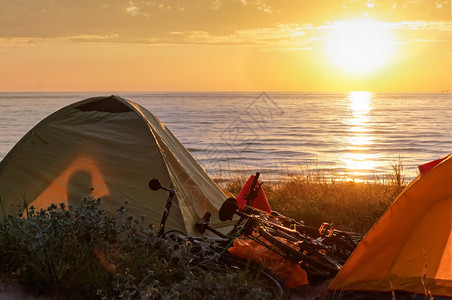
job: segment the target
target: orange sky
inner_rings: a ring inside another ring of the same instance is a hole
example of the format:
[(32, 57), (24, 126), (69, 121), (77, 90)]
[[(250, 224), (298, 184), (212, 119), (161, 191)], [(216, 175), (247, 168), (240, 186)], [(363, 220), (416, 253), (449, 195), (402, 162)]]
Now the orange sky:
[(0, 91), (312, 91), (327, 92), (359, 90), (397, 92), (436, 92), (452, 89), (452, 9), (450, 0), (261, 0), (203, 0), (191, 1), (169, 0), (77, 0), (0, 0)]

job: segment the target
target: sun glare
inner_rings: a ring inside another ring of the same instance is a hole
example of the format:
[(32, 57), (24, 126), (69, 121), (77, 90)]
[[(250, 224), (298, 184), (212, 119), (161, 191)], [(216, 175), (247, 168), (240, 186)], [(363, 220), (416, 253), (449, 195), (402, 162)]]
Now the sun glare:
[(326, 54), (334, 64), (338, 66), (342, 69), (353, 73), (362, 74), (371, 72), (383, 66), (389, 62), (394, 52), (394, 40), (385, 23), (365, 20), (357, 20), (353, 21), (342, 21), (334, 23), (327, 37), (324, 45)]
[(372, 133), (369, 127), (370, 118), (369, 114), (372, 109), (371, 101), (372, 97), (370, 92), (361, 91), (363, 92), (350, 92), (349, 99), (349, 107), (351, 114), (351, 118), (346, 121), (350, 126), (347, 140), (349, 152), (344, 153), (340, 159), (345, 165), (349, 172), (347, 173), (358, 176), (368, 174), (368, 172), (374, 168), (376, 164), (375, 160), (378, 156), (370, 151), (374, 142)]

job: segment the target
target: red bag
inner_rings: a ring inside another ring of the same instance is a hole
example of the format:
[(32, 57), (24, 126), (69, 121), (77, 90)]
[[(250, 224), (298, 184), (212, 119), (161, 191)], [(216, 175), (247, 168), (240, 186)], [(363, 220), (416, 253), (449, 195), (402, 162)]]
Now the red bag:
[[(264, 211), (271, 213), (272, 211), (265, 194), (263, 189), (261, 188), (260, 188), (257, 196), (254, 200), (251, 206)], [(238, 207), (240, 210), (244, 209), (247, 202), (247, 199), (244, 197), (248, 195), (248, 194), (255, 177), (255, 175), (251, 175), (249, 179), (247, 181), (237, 197)], [(259, 181), (258, 180), (257, 185), (259, 185)]]

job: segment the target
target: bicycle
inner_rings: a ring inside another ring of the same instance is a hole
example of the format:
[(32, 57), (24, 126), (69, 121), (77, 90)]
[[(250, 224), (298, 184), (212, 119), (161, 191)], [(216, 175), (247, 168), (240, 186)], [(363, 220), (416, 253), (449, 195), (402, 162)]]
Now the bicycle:
[(234, 214), (240, 216), (240, 220), (238, 221), (230, 235), (233, 236), (240, 234), (248, 238), (269, 249), (282, 257), (298, 264), (307, 272), (309, 283), (316, 283), (331, 278), (341, 269), (342, 265), (326, 254), (329, 250), (328, 246), (323, 245), (320, 241), (298, 231), (284, 226), (278, 219), (267, 213), (248, 206), (243, 210), (239, 210), (235, 198), (228, 198), (223, 204), (219, 211), (221, 221), (231, 220)]
[(238, 201), (234, 198), (230, 198), (225, 201), (219, 212), (221, 221), (231, 220), (234, 214), (241, 217), (230, 235), (242, 230), (242, 234), (269, 248), (265, 241), (269, 242), (274, 252), (278, 252), (282, 256), (293, 261), (297, 261), (308, 274), (310, 283), (320, 281), (333, 277), (340, 269), (362, 238), (359, 234), (337, 230), (332, 224), (324, 223), (318, 229), (304, 224), (304, 223), (282, 215), (274, 211), (270, 213), (262, 211), (251, 206), (263, 184), (258, 181), (260, 173), (257, 172), (246, 196), (246, 204), (244, 209), (238, 209)]
[[(318, 283), (334, 277), (353, 250), (361, 238), (359, 235), (338, 230), (331, 224), (325, 223), (318, 229), (275, 212), (269, 213), (262, 211), (251, 206), (263, 183), (258, 183), (259, 172), (256, 174), (246, 198), (247, 204), (244, 209), (239, 210), (236, 198), (227, 198), (219, 210), (220, 221), (232, 220), (235, 214), (240, 217), (233, 230), (227, 234), (219, 232), (209, 225), (211, 215), (208, 211), (196, 224), (196, 228), (203, 234), (208, 230), (218, 237), (209, 239), (203, 238), (187, 237), (184, 233), (177, 231), (164, 232), (164, 224), (168, 215), (174, 193), (172, 190), (163, 188), (168, 191), (169, 195), (160, 227), (159, 234), (165, 237), (170, 233), (172, 239), (188, 240), (196, 244), (203, 245), (207, 243), (212, 251), (220, 254), (219, 264), (241, 268), (250, 265), (250, 260), (242, 259), (230, 255), (228, 251), (236, 238), (247, 238), (264, 247), (288, 261), (297, 264), (306, 272), (309, 283)], [(276, 286), (279, 291), (284, 291), (284, 282), (264, 266), (257, 266), (253, 263), (253, 271), (263, 272), (269, 281), (277, 282)], [(153, 190), (162, 188), (158, 180), (154, 181), (154, 188), (149, 185)]]
[[(158, 235), (166, 239), (174, 242), (174, 247), (178, 247), (178, 245), (190, 242), (191, 246), (190, 250), (193, 255), (192, 264), (197, 266), (202, 259), (204, 266), (208, 265), (208, 271), (212, 273), (222, 273), (239, 270), (250, 275), (256, 280), (268, 282), (265, 286), (269, 287), (274, 292), (275, 298), (283, 299), (287, 299), (290, 294), (289, 289), (285, 283), (277, 275), (253, 262), (236, 257), (230, 254), (227, 250), (231, 243), (232, 238), (214, 229), (210, 224), (210, 219), (211, 215), (208, 211), (195, 225), (202, 234), (208, 229), (218, 237), (198, 237), (188, 236), (183, 232), (176, 230), (170, 230), (165, 232), (165, 223), (170, 211), (175, 194), (174, 190), (162, 187), (158, 179), (152, 179), (149, 183), (150, 189), (155, 191), (161, 189), (169, 192), (161, 221)], [(207, 265), (205, 261), (205, 256), (219, 258), (216, 260), (211, 260)], [(200, 257), (198, 253), (204, 253), (204, 257)]]

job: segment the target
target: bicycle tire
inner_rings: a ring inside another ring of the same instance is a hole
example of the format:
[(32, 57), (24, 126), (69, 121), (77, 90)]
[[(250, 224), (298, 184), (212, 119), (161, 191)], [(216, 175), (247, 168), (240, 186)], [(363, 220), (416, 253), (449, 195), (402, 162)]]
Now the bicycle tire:
[[(308, 247), (301, 248), (299, 244), (295, 246), (301, 250), (294, 249), (294, 248), (283, 242), (276, 237), (266, 229), (261, 227), (257, 230), (261, 236), (273, 245), (274, 245), (293, 259), (297, 261), (307, 272), (316, 275), (324, 275), (328, 277), (331, 275), (335, 275), (341, 268), (342, 266), (334, 260), (327, 256), (317, 251), (315, 252), (307, 248)], [(279, 233), (275, 230), (274, 230), (275, 235)], [(308, 255), (301, 252), (306, 251)]]
[[(220, 257), (219, 261), (227, 266), (232, 268), (236, 267), (243, 271), (251, 271), (256, 279), (262, 279), (270, 284), (270, 289), (274, 291), (277, 299), (281, 299), (286, 300), (290, 299), (291, 295), (290, 289), (284, 281), (277, 275), (270, 270), (258, 264), (246, 259), (233, 256), (225, 253)], [(269, 285), (266, 286), (269, 287)]]

